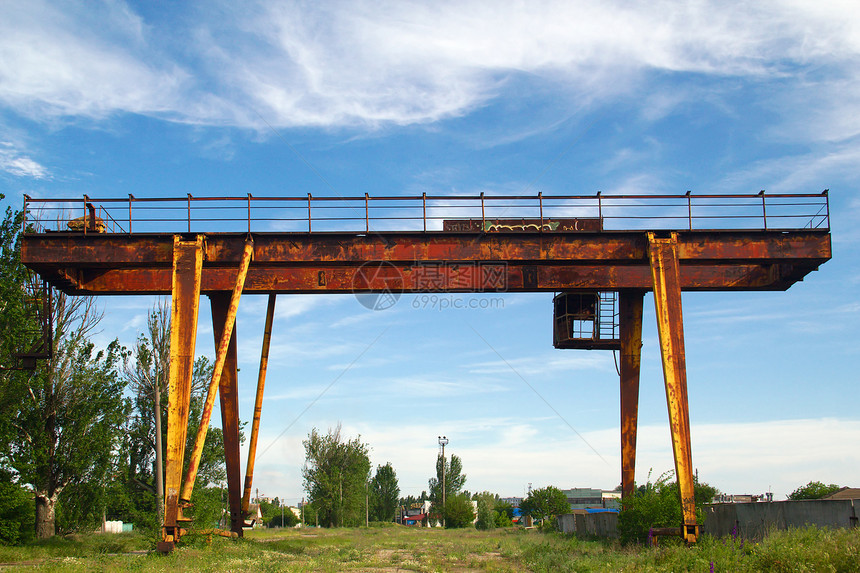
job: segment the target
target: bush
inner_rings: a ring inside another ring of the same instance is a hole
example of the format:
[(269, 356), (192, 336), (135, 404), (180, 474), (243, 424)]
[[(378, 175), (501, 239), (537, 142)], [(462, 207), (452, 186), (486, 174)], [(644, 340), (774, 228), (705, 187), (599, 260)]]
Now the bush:
[(495, 528), (496, 524), (496, 518), (497, 514), (493, 509), (495, 505), (495, 498), (490, 494), (480, 494), (475, 496), (477, 500), (477, 520), (474, 526), (480, 530), (491, 530)]
[(445, 505), (445, 520), (446, 528), (462, 528), (472, 526), (475, 515), (471, 502), (467, 496), (463, 495), (457, 495), (447, 499)]
[(33, 538), (34, 534), (33, 524), (35, 508), (32, 498), (25, 488), (6, 480), (8, 476), (0, 473), (0, 544), (7, 545), (12, 545), (26, 542)]
[[(618, 531), (620, 540), (625, 543), (646, 541), (651, 527), (681, 527), (683, 520), (678, 483), (668, 481), (674, 473), (670, 471), (663, 474), (653, 483), (649, 481), (638, 489), (633, 496), (622, 500), (622, 507), (618, 521)], [(699, 483), (697, 479), (694, 484), (694, 492), (698, 523), (702, 523), (704, 519), (703, 504), (710, 503), (718, 490), (704, 483)]]
[(267, 527), (293, 527), (298, 524), (300, 520), (295, 515), (292, 510), (288, 508), (284, 508), (283, 513), (283, 522), (282, 519), (282, 515), (278, 514), (267, 522)]
[(834, 484), (826, 485), (819, 481), (810, 481), (807, 485), (799, 487), (788, 496), (788, 500), (809, 500), (820, 499), (840, 490), (840, 486)]
[(559, 515), (565, 514), (570, 512), (570, 506), (564, 493), (554, 486), (546, 486), (548, 487), (538, 489), (531, 491), (528, 497), (522, 502), (521, 507), (523, 513), (530, 516), (537, 522), (541, 522), (541, 529), (548, 530), (556, 529), (556, 521), (553, 517)]

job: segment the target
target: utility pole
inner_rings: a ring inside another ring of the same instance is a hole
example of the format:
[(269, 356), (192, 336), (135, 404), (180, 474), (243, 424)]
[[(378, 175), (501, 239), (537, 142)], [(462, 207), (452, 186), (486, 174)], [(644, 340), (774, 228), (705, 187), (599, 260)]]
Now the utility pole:
[(366, 527), (369, 527), (369, 500), (368, 487), (368, 483), (366, 480)]
[(446, 499), (446, 471), (445, 448), (449, 441), (446, 436), (438, 436), (438, 442), (441, 446), (442, 450), (442, 505), (443, 527), (446, 527), (445, 511)]

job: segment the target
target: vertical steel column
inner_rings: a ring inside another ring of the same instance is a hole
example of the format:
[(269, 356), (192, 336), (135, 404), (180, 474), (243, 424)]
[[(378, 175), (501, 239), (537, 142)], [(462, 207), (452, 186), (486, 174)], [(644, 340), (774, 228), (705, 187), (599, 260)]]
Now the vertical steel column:
[(200, 424), (198, 428), (179, 500), (184, 504), (189, 504), (208, 429), (217, 389), (224, 367), (241, 295), (253, 252), (253, 242), (249, 236), (246, 241), (235, 284), (230, 299), (220, 338), (220, 342), (216, 342), (216, 359), (201, 416)]
[(657, 238), (654, 233), (648, 233), (650, 263), (654, 288), (654, 297), (664, 376), (676, 474), (679, 486), (682, 510), (684, 521), (681, 533), (686, 542), (692, 543), (697, 540), (699, 530), (696, 520), (686, 373), (677, 233), (673, 232), (669, 238)]
[(267, 312), (262, 346), (254, 413), (249, 443), (249, 447), (242, 501), (242, 514), (244, 519), (248, 513), (253, 479), (253, 475), (261, 414), (263, 396), (273, 323), (276, 295), (273, 293), (268, 296)]
[(622, 499), (632, 495), (634, 491), (636, 448), (638, 421), (638, 406), (642, 337), (642, 326), (644, 291), (621, 291), (619, 301), (621, 349), (620, 380), (622, 481)]
[[(241, 481), (237, 377), (237, 334), (233, 326), (219, 383), (219, 388), (228, 493), (231, 523), (230, 529), (240, 537), (243, 533), (244, 518), (241, 506)], [(214, 333), (216, 344), (220, 341), (227, 326), (231, 303), (230, 292), (218, 292), (209, 295), (211, 306)]]
[(169, 392), (165, 488), (164, 513), (162, 540), (158, 545), (159, 551), (170, 552), (182, 533), (179, 523), (183, 521), (179, 505), (179, 500), (188, 421), (192, 372), (194, 359), (203, 255), (203, 237), (199, 235), (193, 240), (183, 240), (178, 236), (174, 237), (172, 288), (171, 333), (169, 376)]

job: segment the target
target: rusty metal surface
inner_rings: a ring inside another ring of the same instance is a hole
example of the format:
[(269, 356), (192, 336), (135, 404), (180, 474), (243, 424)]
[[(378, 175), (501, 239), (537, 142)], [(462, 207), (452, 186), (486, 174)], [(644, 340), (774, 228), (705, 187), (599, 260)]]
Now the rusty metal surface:
[[(388, 233), (367, 235), (255, 234), (254, 267), (249, 271), (244, 292), (270, 293), (335, 292), (382, 290), (391, 285), (354, 282), (356, 268), (369, 261), (385, 261), (397, 268), (403, 290), (411, 292), (474, 291), (520, 291), (652, 289), (645, 232), (552, 235), (520, 234), (497, 235)], [(785, 290), (831, 257), (830, 233), (819, 231), (775, 232), (686, 232), (677, 234), (682, 290)], [(23, 237), (22, 260), (61, 290), (71, 294), (94, 294), (169, 293), (171, 288), (172, 235), (85, 235), (37, 234)], [(202, 290), (208, 292), (231, 290), (234, 285), (246, 235), (242, 234), (206, 235)]]
[[(239, 302), (243, 289), (253, 252), (253, 242), (249, 237), (244, 244), (244, 248), (240, 263), (232, 289), (232, 293), (223, 318), (223, 325), (215, 329), (221, 333), (217, 339), (216, 357), (210, 382), (201, 414), (201, 418), (183, 485), (181, 496), (183, 502), (190, 501), (214, 405), (215, 396), (232, 348), (235, 354), (235, 345), (233, 333)], [(213, 293), (213, 313), (216, 309), (215, 300), (221, 301), (221, 293)], [(235, 355), (231, 366), (235, 369)]]
[(698, 534), (698, 526), (696, 521), (690, 431), (681, 294), (681, 287), (677, 237), (674, 233), (668, 238), (657, 238), (653, 233), (649, 233), (651, 267), (653, 276), (654, 297), (670, 425), (676, 476), (679, 486), (683, 519), (684, 537), (687, 542), (695, 542)]
[[(231, 531), (240, 537), (243, 535), (244, 515), (242, 511), (238, 399), (237, 342), (237, 331), (235, 325), (231, 330), (226, 352), (223, 370), (219, 378), (219, 389), (228, 494), (228, 500), (230, 515)], [(216, 343), (224, 340), (226, 330), (231, 321), (230, 314), (236, 312), (229, 292), (210, 294), (214, 336)]]
[(167, 449), (165, 463), (165, 511), (161, 541), (167, 546), (177, 541), (182, 534), (178, 525), (182, 520), (179, 500), (188, 421), (192, 373), (194, 360), (200, 289), (200, 282), (203, 254), (203, 236), (198, 236), (191, 240), (174, 239), (172, 281), (171, 341), (170, 350)]
[(267, 309), (262, 346), (255, 401), (255, 405), (249, 442), (249, 447), (244, 484), (244, 489), (241, 503), (243, 518), (247, 517), (249, 507), (256, 453), (262, 405), (267, 369), (273, 323), (276, 298), (275, 294), (268, 295)]
[(626, 498), (634, 493), (636, 452), (638, 421), (638, 407), (642, 338), (642, 327), (644, 291), (621, 291), (619, 300), (621, 345), (620, 358), (620, 388), (622, 483), (622, 498)]

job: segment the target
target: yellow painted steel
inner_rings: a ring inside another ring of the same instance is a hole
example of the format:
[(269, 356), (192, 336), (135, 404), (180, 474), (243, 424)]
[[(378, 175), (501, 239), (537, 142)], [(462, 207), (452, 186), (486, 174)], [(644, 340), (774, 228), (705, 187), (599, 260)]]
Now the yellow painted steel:
[(266, 374), (269, 354), (276, 298), (276, 294), (269, 294), (258, 378), (254, 414), (249, 443), (249, 448), (242, 501), (242, 509), (243, 515), (247, 515), (249, 509), (250, 497), (252, 486), (256, 452)]
[(217, 350), (215, 363), (194, 444), (189, 461), (189, 465), (183, 483), (180, 499), (181, 504), (188, 504), (192, 493), (210, 421), (218, 386), (220, 381), (232, 335), (239, 302), (253, 254), (253, 240), (249, 237), (245, 243), (237, 277), (232, 294), (219, 346)]
[(203, 258), (203, 235), (198, 235), (194, 240), (183, 240), (178, 236), (174, 236), (172, 283), (171, 336), (170, 353), (167, 446), (165, 465), (165, 510), (161, 541), (172, 548), (172, 543), (178, 540), (183, 530), (178, 527), (178, 522), (182, 521), (179, 499), (188, 422), (192, 371), (194, 359)]
[(683, 518), (682, 535), (689, 544), (697, 540), (699, 527), (696, 521), (687, 388), (681, 294), (681, 289), (677, 233), (673, 233), (667, 238), (659, 238), (648, 232), (649, 254), (666, 393), (676, 474), (679, 486)]

